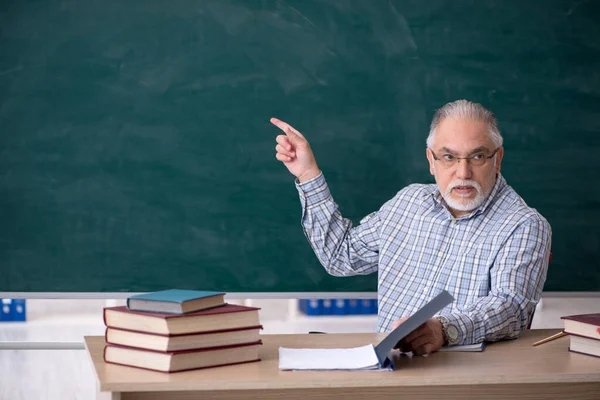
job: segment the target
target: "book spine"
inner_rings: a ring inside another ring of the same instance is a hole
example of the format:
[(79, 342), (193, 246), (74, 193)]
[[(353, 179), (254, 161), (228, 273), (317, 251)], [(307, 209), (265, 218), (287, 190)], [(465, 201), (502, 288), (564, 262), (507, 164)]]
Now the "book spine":
[(13, 299), (12, 316), (12, 321), (19, 321), (23, 322), (26, 321), (26, 300), (24, 299)]
[(334, 302), (333, 314), (338, 315), (344, 315), (346, 314), (345, 310), (345, 306), (346, 302), (345, 299), (335, 299)]
[(12, 309), (12, 299), (0, 299), (0, 322), (12, 321), (13, 314)]
[(319, 302), (321, 306), (321, 315), (332, 315), (333, 313), (333, 307), (332, 300), (330, 299), (320, 299)]
[(371, 300), (369, 299), (361, 299), (359, 303), (358, 312), (358, 314), (363, 315), (370, 314), (371, 310)]
[(347, 299), (346, 304), (346, 314), (353, 315), (359, 314), (359, 300), (357, 299)]
[(317, 299), (305, 299), (307, 300), (302, 300), (306, 302), (306, 307), (305, 311), (306, 315), (312, 316), (313, 315), (320, 315), (320, 309), (319, 300)]

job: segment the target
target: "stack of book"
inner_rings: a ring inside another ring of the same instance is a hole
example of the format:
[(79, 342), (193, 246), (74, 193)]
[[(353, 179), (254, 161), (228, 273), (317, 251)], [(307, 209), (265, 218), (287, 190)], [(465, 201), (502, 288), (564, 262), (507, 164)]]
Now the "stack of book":
[(594, 314), (587, 314), (567, 316), (560, 318), (564, 320), (564, 332), (568, 334), (570, 338), (570, 343), (569, 350), (573, 352), (600, 357), (600, 313), (596, 313)]
[(173, 289), (129, 297), (126, 306), (104, 308), (104, 320), (106, 327), (104, 357), (105, 362), (165, 372), (174, 372), (259, 361), (259, 349), (262, 344), (259, 333), (262, 327), (259, 322), (258, 308), (226, 304), (224, 300), (224, 293)]

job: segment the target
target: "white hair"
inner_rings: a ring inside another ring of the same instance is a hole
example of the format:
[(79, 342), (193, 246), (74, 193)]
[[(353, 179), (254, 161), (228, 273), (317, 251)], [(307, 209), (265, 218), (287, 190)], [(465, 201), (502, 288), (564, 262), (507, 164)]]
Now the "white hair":
[(463, 119), (470, 119), (476, 121), (483, 121), (487, 123), (489, 127), (489, 136), (497, 148), (503, 145), (503, 139), (501, 135), (495, 115), (489, 110), (480, 104), (464, 100), (458, 100), (446, 104), (436, 111), (430, 126), (430, 131), (426, 143), (428, 148), (432, 148), (433, 144), (433, 140), (438, 126), (444, 118)]

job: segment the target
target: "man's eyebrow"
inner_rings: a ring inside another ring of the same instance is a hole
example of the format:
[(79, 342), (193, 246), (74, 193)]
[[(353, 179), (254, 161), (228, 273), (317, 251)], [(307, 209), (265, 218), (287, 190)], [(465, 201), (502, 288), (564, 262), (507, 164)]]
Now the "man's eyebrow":
[[(467, 155), (470, 155), (483, 152), (489, 152), (489, 149), (485, 146), (480, 146), (468, 152)], [(439, 152), (448, 153), (454, 155), (459, 154), (455, 151), (446, 147), (442, 147), (439, 151)]]
[(480, 146), (472, 150), (467, 154), (470, 155), (483, 152), (489, 152), (489, 149), (485, 146)]
[(446, 147), (442, 147), (439, 151), (440, 152), (449, 153), (455, 155), (457, 154), (457, 152), (453, 150)]

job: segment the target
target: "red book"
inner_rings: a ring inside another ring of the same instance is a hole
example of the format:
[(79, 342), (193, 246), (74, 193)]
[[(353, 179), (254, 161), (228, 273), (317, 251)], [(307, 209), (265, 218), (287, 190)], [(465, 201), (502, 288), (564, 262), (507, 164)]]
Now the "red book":
[(144, 350), (127, 346), (113, 345), (106, 345), (104, 351), (104, 362), (162, 372), (177, 372), (245, 363), (260, 361), (259, 349), (262, 344), (260, 340), (253, 343), (249, 343), (205, 349), (200, 349), (171, 352), (163, 352), (151, 350)]
[(564, 322), (564, 329), (565, 333), (589, 338), (597, 340), (600, 340), (600, 313), (595, 313), (593, 314), (586, 314), (566, 316), (561, 318)]
[(125, 306), (104, 308), (104, 323), (108, 327), (155, 334), (170, 335), (176, 335), (217, 331), (256, 326), (260, 325), (258, 313), (259, 308), (228, 304), (224, 306), (180, 315), (174, 314), (156, 313), (128, 310)]
[(106, 328), (105, 338), (106, 344), (112, 344), (166, 352), (227, 346), (246, 343), (256, 342), (260, 340), (260, 331), (263, 327), (259, 325), (257, 326), (208, 332), (174, 335), (153, 334), (115, 328)]
[(586, 314), (566, 316), (561, 318), (564, 322), (564, 331), (570, 335), (570, 342), (569, 351), (593, 356), (600, 357), (600, 313), (595, 313), (591, 314)]

